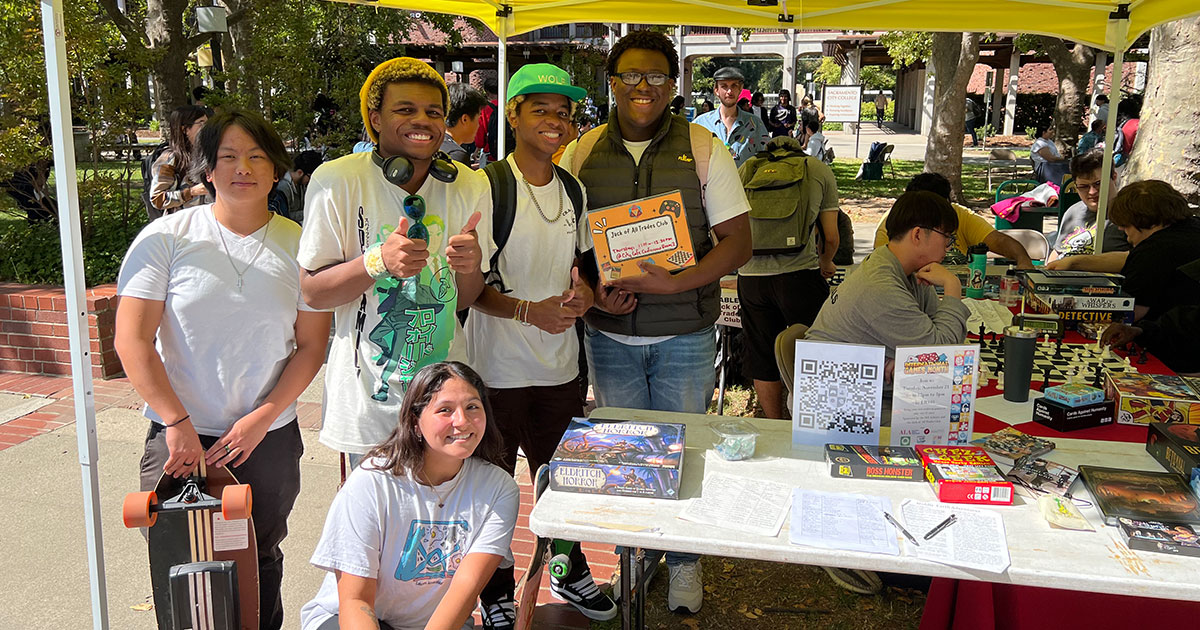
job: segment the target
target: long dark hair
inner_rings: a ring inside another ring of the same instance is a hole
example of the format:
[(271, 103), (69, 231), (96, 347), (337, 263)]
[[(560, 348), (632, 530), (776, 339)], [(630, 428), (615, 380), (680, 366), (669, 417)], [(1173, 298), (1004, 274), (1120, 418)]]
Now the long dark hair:
[(476, 390), (482, 402), (486, 420), (486, 428), (481, 441), (472, 456), (497, 465), (501, 465), (503, 450), (503, 439), (495, 423), (486, 385), (478, 374), (464, 363), (449, 361), (429, 365), (419, 370), (410, 383), (401, 404), (398, 424), (388, 437), (369, 451), (366, 458), (381, 458), (381, 462), (373, 463), (371, 467), (378, 470), (385, 470), (397, 476), (407, 473), (414, 474), (423, 466), (425, 447), (418, 424), (421, 413), (449, 379), (458, 378), (464, 380)]
[(205, 108), (193, 105), (185, 105), (171, 111), (168, 117), (168, 127), (167, 140), (169, 148), (174, 157), (175, 172), (182, 177), (190, 174), (194, 147), (188, 137), (187, 130), (198, 120), (209, 115)]

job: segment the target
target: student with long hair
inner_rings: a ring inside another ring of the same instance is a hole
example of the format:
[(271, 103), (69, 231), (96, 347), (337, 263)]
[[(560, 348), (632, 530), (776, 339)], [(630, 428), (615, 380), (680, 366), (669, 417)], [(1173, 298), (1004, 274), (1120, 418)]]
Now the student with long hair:
[(478, 374), (460, 362), (445, 362), (428, 365), (415, 374), (401, 402), (398, 423), (386, 439), (367, 453), (333, 500), (311, 563), (329, 572), (317, 594), (301, 611), (302, 630), (381, 628), (387, 630), (472, 628), (471, 615), (480, 592), (498, 566), (512, 564), (510, 545), (519, 506), (519, 491), (513, 477), (500, 468), (503, 440), (494, 424), (486, 387)]
[(201, 106), (190, 105), (177, 108), (171, 112), (168, 118), (167, 149), (160, 154), (153, 164), (150, 197), (152, 220), (183, 208), (195, 206), (207, 202), (208, 191), (203, 183), (199, 183), (191, 178), (194, 147), (199, 133), (208, 120), (208, 110)]

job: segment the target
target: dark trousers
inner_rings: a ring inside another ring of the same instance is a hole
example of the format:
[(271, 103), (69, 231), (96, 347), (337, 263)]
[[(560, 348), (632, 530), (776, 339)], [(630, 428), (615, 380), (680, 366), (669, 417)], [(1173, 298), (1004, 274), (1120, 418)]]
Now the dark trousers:
[[(277, 630), (283, 626), (283, 606), (280, 590), (283, 566), (283, 554), (279, 546), (287, 534), (287, 520), (300, 490), (299, 460), (304, 450), (298, 423), (293, 421), (268, 433), (243, 465), (229, 468), (240, 483), (251, 485), (253, 496), (253, 517), (258, 553), (260, 592), (260, 629)], [(140, 467), (140, 486), (142, 491), (154, 490), (169, 456), (163, 425), (151, 422)], [(205, 449), (211, 447), (219, 438), (201, 435), (200, 440)]]
[[(582, 416), (584, 407), (579, 378), (560, 385), (488, 390), (493, 413), (492, 420), (501, 431), (505, 447), (503, 466), (511, 475), (515, 472), (518, 448), (524, 452), (528, 463), (531, 482), (536, 485), (536, 473), (541, 466), (549, 463), (571, 419)], [(514, 567), (497, 569), (481, 593), (481, 600), (489, 602), (498, 600), (503, 596), (512, 596), (515, 589)], [(571, 572), (566, 581), (572, 581), (588, 567), (579, 545), (574, 544), (570, 552)]]
[(743, 362), (743, 372), (748, 378), (769, 382), (781, 380), (775, 356), (775, 338), (786, 328), (799, 322), (810, 327), (829, 294), (828, 284), (818, 270), (801, 270), (770, 276), (738, 276), (738, 296), (741, 307), (743, 332), (749, 351)]

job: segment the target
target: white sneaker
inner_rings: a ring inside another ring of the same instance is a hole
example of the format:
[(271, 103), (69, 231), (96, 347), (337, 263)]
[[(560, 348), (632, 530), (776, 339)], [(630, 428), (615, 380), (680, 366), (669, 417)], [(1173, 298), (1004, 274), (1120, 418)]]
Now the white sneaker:
[(702, 576), (700, 560), (693, 562), (674, 565), (668, 563), (669, 578), (670, 578), (668, 594), (668, 610), (678, 612), (685, 607), (689, 613), (697, 613), (701, 608), (703, 596)]

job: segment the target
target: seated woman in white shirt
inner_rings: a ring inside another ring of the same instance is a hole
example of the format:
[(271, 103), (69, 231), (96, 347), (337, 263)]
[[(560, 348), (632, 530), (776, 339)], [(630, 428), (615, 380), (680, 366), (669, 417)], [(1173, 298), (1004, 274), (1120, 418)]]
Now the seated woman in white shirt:
[(1069, 171), (1069, 159), (1062, 156), (1053, 140), (1055, 133), (1053, 127), (1045, 124), (1037, 126), (1035, 140), (1030, 150), (1030, 156), (1033, 162), (1035, 178), (1040, 182), (1050, 182), (1061, 187), (1063, 178)]
[(316, 567), (329, 571), (316, 597), (301, 609), (302, 630), (381, 628), (388, 630), (472, 628), (471, 613), (484, 585), (498, 566), (513, 563), (510, 547), (519, 504), (519, 490), (512, 476), (494, 464), (502, 455), (502, 438), (492, 425), (486, 386), (473, 370), (457, 361), (428, 365), (417, 373), (405, 393), (398, 424), (389, 437), (367, 454), (362, 465), (352, 472), (332, 502), (321, 538), (311, 560)]

